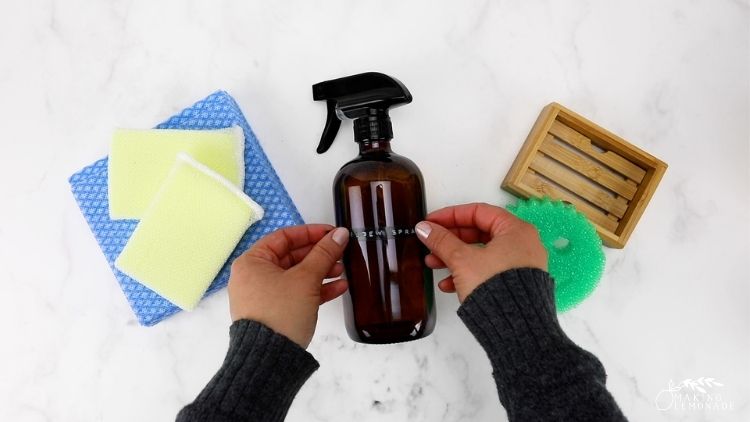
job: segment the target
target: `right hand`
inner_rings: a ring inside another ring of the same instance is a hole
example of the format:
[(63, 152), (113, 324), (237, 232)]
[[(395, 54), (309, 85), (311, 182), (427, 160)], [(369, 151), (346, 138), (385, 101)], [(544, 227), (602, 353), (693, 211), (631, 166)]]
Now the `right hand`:
[[(461, 303), (480, 285), (496, 274), (515, 268), (537, 268), (547, 271), (547, 253), (540, 240), (538, 232), (534, 226), (519, 219), (504, 209), (484, 203), (475, 203), (448, 207), (433, 212), (427, 215), (426, 220), (416, 224), (417, 237), (432, 251), (425, 259), (426, 265), (433, 269), (448, 268), (452, 274), (438, 283), (440, 290), (449, 293), (456, 292)], [(472, 245), (481, 242), (484, 246)]]
[(309, 224), (280, 229), (262, 238), (232, 263), (228, 289), (232, 321), (250, 319), (261, 323), (305, 348), (309, 345), (315, 330), (319, 306), (343, 294), (347, 288), (347, 280), (340, 279), (323, 284), (324, 278), (338, 277), (343, 271), (343, 265), (337, 262), (341, 257), (349, 237), (347, 229), (318, 224)]

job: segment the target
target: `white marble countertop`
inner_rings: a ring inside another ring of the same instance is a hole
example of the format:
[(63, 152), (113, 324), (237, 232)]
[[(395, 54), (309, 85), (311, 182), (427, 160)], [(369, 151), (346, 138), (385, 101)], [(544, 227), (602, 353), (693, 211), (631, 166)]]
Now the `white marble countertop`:
[[(150, 329), (139, 326), (73, 200), (66, 179), (75, 171), (107, 153), (113, 127), (149, 127), (219, 88), (235, 96), (307, 222), (334, 222), (330, 186), (337, 168), (356, 153), (348, 122), (328, 155), (314, 153), (324, 121), (324, 105), (312, 102), (310, 86), (317, 81), (375, 69), (399, 77), (415, 95), (413, 104), (393, 111), (396, 151), (413, 159), (424, 171), (429, 209), (455, 203), (482, 201), (504, 205), (514, 199), (498, 187), (543, 105), (555, 100), (562, 103), (666, 161), (670, 167), (625, 250), (606, 249), (608, 262), (602, 284), (588, 301), (561, 317), (561, 324), (572, 339), (599, 357), (609, 373), (608, 386), (630, 420), (750, 420), (749, 167), (749, 10), (748, 1), (581, 1), (355, 2), (342, 0), (325, 2), (189, 1), (7, 1), (0, 5), (0, 276), (3, 288), (0, 297), (0, 421), (166, 421), (194, 397), (218, 367), (226, 351), (229, 318), (226, 291), (214, 295), (191, 313), (182, 313)], [(288, 421), (494, 421), (506, 418), (496, 394), (487, 359), (455, 314), (456, 297), (439, 293), (437, 330), (426, 340), (391, 346), (359, 346), (346, 337), (339, 300), (322, 308), (317, 331), (310, 350), (322, 364), (294, 401)], [(669, 383), (709, 376), (724, 384), (707, 391), (731, 410), (657, 409), (653, 400)]]

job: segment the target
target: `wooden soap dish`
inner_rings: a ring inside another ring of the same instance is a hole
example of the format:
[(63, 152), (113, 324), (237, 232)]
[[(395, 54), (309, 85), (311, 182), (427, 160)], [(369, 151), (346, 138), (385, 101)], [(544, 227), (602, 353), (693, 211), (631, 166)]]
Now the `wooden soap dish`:
[(667, 168), (667, 164), (572, 111), (556, 103), (551, 103), (543, 109), (502, 184), (502, 188), (524, 198), (547, 196), (569, 202), (588, 217), (595, 226), (605, 245), (623, 249)]

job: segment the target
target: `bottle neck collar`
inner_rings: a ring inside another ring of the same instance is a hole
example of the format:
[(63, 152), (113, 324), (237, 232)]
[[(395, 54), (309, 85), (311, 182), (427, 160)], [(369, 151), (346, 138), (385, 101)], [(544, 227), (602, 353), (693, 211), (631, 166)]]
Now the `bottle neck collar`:
[(376, 140), (364, 140), (358, 142), (359, 146), (359, 150), (360, 154), (366, 154), (380, 152), (392, 152), (390, 144), (391, 139), (378, 139)]
[(362, 116), (354, 119), (354, 133), (355, 141), (359, 142), (364, 141), (373, 141), (385, 139), (390, 140), (393, 136), (392, 126), (387, 109), (369, 108)]

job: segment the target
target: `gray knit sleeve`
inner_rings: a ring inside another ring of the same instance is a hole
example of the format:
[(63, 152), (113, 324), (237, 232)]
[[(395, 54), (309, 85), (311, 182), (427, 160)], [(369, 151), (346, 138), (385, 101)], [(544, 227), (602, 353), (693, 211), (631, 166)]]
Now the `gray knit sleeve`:
[(566, 336), (558, 323), (554, 301), (554, 282), (547, 272), (536, 269), (525, 268), (511, 270), (495, 275), (469, 295), (457, 313), (487, 353), (491, 362), (500, 400), (507, 412), (510, 421), (621, 421), (626, 419), (605, 386), (606, 374), (602, 365), (595, 356), (579, 347)]
[(247, 320), (240, 320), (233, 323), (230, 328), (230, 346), (222, 366), (192, 404), (183, 408), (177, 417), (177, 422), (200, 421), (215, 421), (219, 422), (240, 421), (257, 421), (270, 422), (283, 421), (294, 397), (304, 383), (319, 366), (318, 362), (310, 354), (295, 343), (258, 322)]

